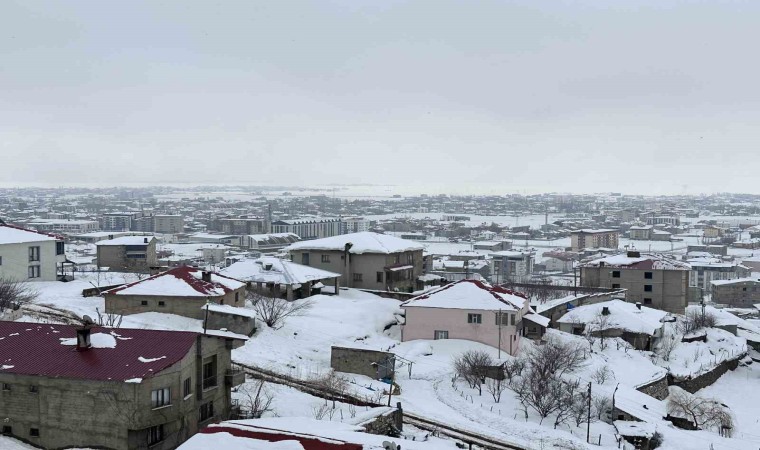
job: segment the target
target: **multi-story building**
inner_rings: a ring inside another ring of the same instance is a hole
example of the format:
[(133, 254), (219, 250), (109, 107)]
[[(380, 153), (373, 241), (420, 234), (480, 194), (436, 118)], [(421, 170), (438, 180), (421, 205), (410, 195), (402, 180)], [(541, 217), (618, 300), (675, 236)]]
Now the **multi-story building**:
[(318, 219), (280, 220), (272, 223), (272, 233), (293, 233), (299, 236), (303, 240), (317, 239), (335, 236), (342, 234), (344, 227), (342, 219), (330, 218), (322, 218)]
[(282, 249), (300, 240), (298, 235), (291, 233), (272, 233), (268, 234), (261, 234), (244, 236), (243, 239), (245, 243), (244, 248), (251, 250), (255, 250), (263, 252), (274, 252)]
[(269, 222), (265, 219), (260, 217), (248, 218), (242, 217), (240, 218), (224, 218), (212, 220), (209, 224), (208, 230), (233, 235), (241, 235), (262, 234), (269, 233)]
[(711, 282), (718, 280), (728, 280), (749, 277), (751, 274), (751, 269), (741, 264), (714, 259), (693, 259), (687, 261), (691, 267), (689, 278), (689, 286), (692, 287), (703, 289), (705, 293), (709, 293), (711, 288)]
[[(134, 229), (132, 221), (143, 217), (142, 213), (138, 211), (129, 211), (125, 212), (116, 212), (103, 214), (101, 221), (101, 228), (106, 231), (129, 231)], [(145, 230), (136, 230), (140, 232)]]
[(2, 433), (22, 439), (42, 448), (93, 448), (166, 450), (175, 448), (207, 424), (228, 418), (231, 407), (230, 388), (244, 382), (244, 373), (232, 371), (230, 349), (243, 342), (220, 333), (216, 335), (187, 332), (134, 329), (111, 329), (17, 322), (0, 322), (0, 359), (3, 363), (0, 372), (0, 412)]
[(145, 273), (149, 272), (151, 268), (157, 266), (156, 239), (152, 236), (125, 236), (97, 242), (97, 261), (98, 267), (102, 268), (106, 267), (113, 271), (140, 272)]
[(92, 232), (99, 230), (99, 222), (95, 220), (80, 220), (58, 219), (36, 219), (26, 223), (26, 226), (33, 228), (36, 230), (46, 232), (53, 232), (71, 234), (78, 234)]
[(385, 291), (394, 291), (411, 292), (415, 289), (417, 278), (423, 274), (423, 247), (415, 242), (401, 239), (391, 236), (369, 232), (363, 232), (294, 243), (285, 249), (289, 251), (291, 260), (297, 263), (341, 274), (341, 279), (349, 287)]
[(352, 217), (348, 218), (343, 218), (344, 226), (343, 234), (363, 232), (369, 231), (370, 227), (370, 221), (365, 219), (361, 217)]
[(599, 248), (618, 249), (619, 231), (610, 229), (582, 229), (571, 232), (571, 247), (572, 251), (580, 251), (584, 249), (594, 249)]
[(629, 238), (632, 240), (650, 240), (653, 228), (653, 225), (648, 225), (644, 226), (631, 226), (629, 229)]
[(743, 308), (751, 308), (756, 304), (760, 304), (760, 279), (756, 278), (739, 278), (730, 280), (716, 280), (711, 282), (711, 291), (712, 295), (711, 299), (713, 303), (725, 305), (732, 307)]
[(689, 264), (656, 255), (642, 255), (638, 252), (630, 251), (625, 254), (614, 255), (594, 260), (581, 265), (581, 286), (592, 287), (600, 287), (616, 289), (627, 289), (626, 300), (630, 302), (639, 302), (649, 307), (680, 314), (684, 313), (688, 298)]
[(173, 234), (182, 233), (184, 229), (184, 218), (180, 215), (159, 214), (151, 216), (153, 224), (152, 232), (166, 234)]
[(646, 215), (646, 225), (659, 225), (680, 226), (680, 220), (678, 216), (670, 215)]
[(0, 221), (0, 276), (19, 281), (56, 281), (63, 272), (63, 265), (66, 261), (63, 237), (13, 226)]
[(533, 273), (534, 259), (534, 255), (532, 252), (510, 251), (500, 251), (491, 254), (491, 280), (497, 284), (508, 282), (523, 282), (527, 281)]

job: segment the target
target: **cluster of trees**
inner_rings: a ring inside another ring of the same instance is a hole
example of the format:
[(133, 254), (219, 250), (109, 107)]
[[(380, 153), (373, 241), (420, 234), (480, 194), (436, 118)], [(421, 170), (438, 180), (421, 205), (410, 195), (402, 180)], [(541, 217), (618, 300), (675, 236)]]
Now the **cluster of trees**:
[[(554, 427), (570, 422), (578, 426), (591, 420), (600, 419), (609, 409), (611, 402), (606, 398), (601, 397), (592, 399), (586, 385), (577, 380), (571, 380), (564, 376), (584, 366), (586, 353), (579, 345), (554, 339), (543, 345), (534, 347), (519, 358), (497, 365), (488, 353), (480, 351), (467, 351), (454, 359), (454, 369), (456, 374), (481, 393), (484, 386), (495, 402), (499, 402), (504, 391), (508, 389), (514, 392), (522, 407), (526, 418), (530, 409), (538, 414), (542, 422), (547, 417), (551, 415), (555, 417)], [(610, 375), (606, 372), (598, 378), (606, 380)]]
[(312, 299), (307, 299), (296, 301), (289, 301), (285, 299), (271, 296), (262, 295), (250, 289), (246, 296), (248, 301), (250, 301), (259, 319), (271, 328), (280, 328), (288, 317), (299, 316), (306, 312), (314, 305)]
[(20, 282), (10, 278), (0, 276), (0, 314), (6, 310), (15, 310), (19, 308), (24, 304), (29, 302), (36, 298), (37, 293), (28, 283)]
[(718, 431), (722, 436), (730, 437), (734, 426), (734, 422), (732, 414), (727, 406), (713, 399), (704, 398), (690, 393), (682, 389), (671, 387), (670, 395), (668, 398), (668, 414), (677, 417), (685, 418), (692, 422), (699, 429), (712, 429)]

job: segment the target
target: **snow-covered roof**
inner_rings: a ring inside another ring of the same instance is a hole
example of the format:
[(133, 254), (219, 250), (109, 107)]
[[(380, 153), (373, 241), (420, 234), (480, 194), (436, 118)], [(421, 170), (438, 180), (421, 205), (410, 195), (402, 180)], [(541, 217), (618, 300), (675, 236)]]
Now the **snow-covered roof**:
[(746, 278), (740, 278), (729, 280), (715, 280), (711, 281), (711, 285), (718, 286), (749, 282), (756, 283), (760, 283), (760, 281), (757, 277), (753, 278), (748, 277)]
[(62, 239), (57, 236), (45, 233), (5, 224), (0, 224), (0, 244), (14, 244), (30, 242), (53, 241)]
[(150, 244), (155, 238), (154, 236), (123, 236), (112, 239), (100, 241), (95, 244), (98, 246), (124, 246), (128, 245), (133, 246)]
[(248, 238), (260, 244), (284, 244), (296, 242), (300, 240), (299, 236), (293, 233), (272, 233), (268, 234), (260, 234), (248, 235)]
[(578, 230), (572, 231), (572, 234), (583, 233), (589, 234), (608, 233), (612, 232), (616, 232), (619, 230), (609, 229), (582, 229)]
[(423, 250), (423, 246), (413, 241), (406, 240), (391, 236), (372, 232), (360, 232), (295, 243), (285, 249), (289, 251), (298, 250), (311, 250), (344, 251), (347, 244), (352, 244), (349, 253), (354, 254), (373, 253), (388, 254), (408, 251)]
[(623, 253), (609, 256), (593, 260), (583, 264), (582, 267), (600, 267), (602, 266), (616, 268), (627, 268), (645, 270), (690, 270), (690, 264), (656, 255), (627, 256), (629, 254)]
[(245, 283), (221, 274), (210, 272), (210, 282), (202, 279), (204, 271), (198, 268), (183, 266), (169, 270), (139, 281), (107, 291), (106, 294), (125, 295), (196, 297), (220, 296), (232, 291), (244, 287)]
[(656, 330), (662, 327), (661, 319), (668, 314), (663, 311), (642, 306), (640, 310), (635, 304), (616, 299), (594, 304), (579, 306), (570, 310), (557, 321), (561, 323), (581, 323), (586, 324), (595, 322), (605, 307), (609, 310), (607, 329), (620, 329), (635, 333), (654, 335)]
[(303, 284), (314, 281), (340, 277), (340, 274), (323, 270), (281, 259), (274, 257), (263, 257), (254, 260), (250, 259), (239, 261), (221, 270), (222, 274), (245, 281), (256, 282), (281, 284), (285, 285), (294, 284)]
[(418, 307), (498, 311), (496, 310), (515, 311), (522, 309), (527, 301), (521, 294), (496, 286), (492, 286), (484, 282), (473, 280), (460, 280), (414, 298), (402, 304), (401, 307)]
[(632, 437), (642, 437), (649, 438), (653, 437), (656, 431), (656, 425), (652, 423), (637, 421), (625, 421), (617, 420), (613, 422), (616, 429), (621, 436)]
[(526, 320), (530, 321), (539, 325), (543, 327), (548, 327), (550, 323), (550, 319), (541, 315), (533, 313), (530, 313), (523, 316), (523, 319)]
[(256, 314), (254, 310), (246, 308), (238, 307), (230, 305), (221, 305), (213, 303), (208, 303), (200, 308), (204, 310), (208, 309), (210, 311), (222, 314), (234, 315), (244, 317), (255, 318)]

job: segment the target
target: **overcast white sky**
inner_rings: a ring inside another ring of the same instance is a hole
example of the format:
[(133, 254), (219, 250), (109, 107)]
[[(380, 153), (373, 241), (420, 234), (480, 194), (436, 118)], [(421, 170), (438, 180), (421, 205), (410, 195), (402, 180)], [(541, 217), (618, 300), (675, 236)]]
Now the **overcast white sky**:
[(759, 83), (760, 1), (613, 1), (390, 1), (121, 1), (5, 1), (0, 8), (0, 181), (3, 185), (234, 184), (288, 184), (365, 183), (449, 187), (452, 192), (545, 191), (664, 193), (728, 191), (760, 193), (760, 96)]

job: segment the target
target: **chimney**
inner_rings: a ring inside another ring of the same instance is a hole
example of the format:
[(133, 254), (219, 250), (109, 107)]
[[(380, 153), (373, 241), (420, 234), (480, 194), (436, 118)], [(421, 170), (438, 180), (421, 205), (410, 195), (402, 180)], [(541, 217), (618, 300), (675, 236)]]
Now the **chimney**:
[(146, 236), (144, 239), (144, 243), (147, 244), (148, 243), (148, 239)]
[(643, 305), (639, 302), (636, 302), (636, 305), (637, 309), (641, 310), (642, 306)]
[(602, 315), (606, 316), (611, 314), (610, 313), (609, 307), (605, 306), (604, 306), (602, 310)]
[(76, 329), (77, 337), (77, 351), (84, 351), (88, 350), (91, 346), (91, 338), (90, 340), (91, 332), (91, 324), (87, 324), (79, 328)]
[(202, 281), (211, 283), (211, 272), (205, 271), (203, 271), (201, 277)]
[(114, 235), (113, 234), (109, 234), (108, 237), (109, 241), (110, 240), (114, 239)]
[(637, 258), (641, 256), (641, 255), (639, 251), (628, 251), (627, 254), (628, 257), (633, 258)]
[(272, 269), (272, 263), (265, 263), (263, 266), (264, 270), (268, 271)]

